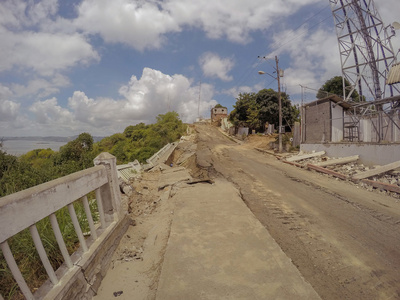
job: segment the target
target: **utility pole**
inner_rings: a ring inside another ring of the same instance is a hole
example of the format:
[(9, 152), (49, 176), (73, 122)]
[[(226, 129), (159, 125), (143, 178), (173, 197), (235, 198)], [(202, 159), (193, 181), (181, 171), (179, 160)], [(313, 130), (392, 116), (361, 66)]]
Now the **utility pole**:
[[(261, 75), (266, 74), (272, 77), (277, 80), (278, 86), (278, 97), (279, 115), (279, 124), (278, 129), (279, 149), (279, 153), (282, 153), (282, 114), (281, 95), (281, 88), (280, 83), (281, 71), (279, 68), (279, 61), (277, 56), (275, 56), (276, 65), (276, 69), (275, 69), (277, 77), (276, 78), (270, 74), (263, 71), (259, 71), (257, 72)], [(261, 59), (269, 60), (269, 58), (265, 57), (266, 56), (262, 57), (258, 56), (258, 58), (263, 58)]]
[(200, 80), (199, 88), (199, 92), (198, 107), (198, 117), (200, 121), (200, 110), (201, 94), (201, 89), (202, 81)]
[(276, 66), (277, 77), (278, 89), (278, 97), (279, 115), (279, 126), (278, 130), (279, 146), (279, 153), (282, 153), (282, 115), (281, 96), (280, 77), (280, 72), (278, 62), (279, 64), (279, 61), (277, 56), (275, 56)]

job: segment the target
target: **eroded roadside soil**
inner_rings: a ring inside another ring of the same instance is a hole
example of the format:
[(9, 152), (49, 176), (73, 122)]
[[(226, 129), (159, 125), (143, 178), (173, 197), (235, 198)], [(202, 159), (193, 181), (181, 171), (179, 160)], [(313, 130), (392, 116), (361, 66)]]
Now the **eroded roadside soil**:
[(260, 153), (243, 145), (239, 145), (224, 137), (217, 129), (206, 126), (197, 126), (198, 135), (197, 148), (197, 155), (200, 165), (208, 166), (213, 176), (222, 176), (234, 183), (241, 192), (244, 201), (281, 247), (284, 252), (288, 255), (304, 277), (314, 288), (322, 299), (400, 299), (400, 205), (397, 199), (365, 190), (351, 184), (316, 173), (295, 168), (278, 161), (272, 156)]

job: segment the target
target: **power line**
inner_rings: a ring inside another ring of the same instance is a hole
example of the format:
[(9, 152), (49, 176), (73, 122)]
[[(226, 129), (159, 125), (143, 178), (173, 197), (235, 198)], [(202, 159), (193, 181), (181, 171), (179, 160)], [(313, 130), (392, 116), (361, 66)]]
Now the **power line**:
[[(284, 46), (302, 37), (309, 32), (304, 32), (300, 35), (295, 32), (305, 24), (319, 15), (325, 10), (330, 7), (330, 3), (322, 8), (314, 14), (308, 18), (295, 28), (291, 34), (283, 41), (279, 45), (277, 40), (270, 48), (275, 48), (274, 51), (276, 51), (280, 49)], [(250, 74), (254, 73), (256, 69), (262, 64), (261, 60), (255, 58), (246, 70), (238, 79), (234, 81), (234, 85), (240, 88), (243, 84), (250, 76)], [(318, 22), (314, 24), (308, 28), (309, 30), (315, 27), (324, 22), (332, 16), (330, 14), (329, 16)], [(232, 96), (225, 94), (221, 100), (224, 100), (229, 98)], [(271, 85), (274, 80), (267, 85), (267, 87)]]
[[(293, 30), (292, 35), (297, 37), (297, 34), (294, 32), (300, 28), (309, 21), (317, 16), (321, 13), (326, 9), (330, 7), (330, 4), (327, 5), (313, 15), (307, 19), (302, 23), (299, 25), (294, 29)], [(310, 27), (311, 28), (312, 28), (318, 25), (328, 19), (328, 17)], [(278, 42), (274, 42), (271, 47), (272, 48), (277, 47), (277, 49), (281, 48), (282, 46), (282, 45), (278, 47), (274, 44), (278, 44), (276, 43)], [(331, 16), (330, 14), (329, 19)], [(292, 39), (289, 40), (292, 41)]]

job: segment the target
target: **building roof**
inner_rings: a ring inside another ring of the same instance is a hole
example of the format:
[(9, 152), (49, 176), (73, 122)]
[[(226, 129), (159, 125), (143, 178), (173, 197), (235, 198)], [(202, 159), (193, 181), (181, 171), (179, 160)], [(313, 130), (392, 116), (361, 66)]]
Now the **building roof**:
[(330, 95), (330, 96), (315, 100), (315, 101), (308, 103), (307, 103), (303, 106), (309, 106), (322, 104), (326, 102), (330, 101), (334, 102), (340, 106), (341, 106), (346, 109), (348, 109), (352, 107), (352, 104), (348, 102), (345, 102), (343, 98), (342, 98), (337, 95)]
[(400, 83), (400, 63), (393, 65), (389, 72), (387, 80), (387, 84), (392, 85), (390, 84)]

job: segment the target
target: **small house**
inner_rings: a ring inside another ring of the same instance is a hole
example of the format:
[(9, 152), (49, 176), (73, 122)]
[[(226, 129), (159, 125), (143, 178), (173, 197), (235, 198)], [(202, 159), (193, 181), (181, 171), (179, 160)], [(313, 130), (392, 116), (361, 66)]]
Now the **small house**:
[(221, 120), (221, 119), (229, 117), (228, 116), (228, 111), (226, 107), (223, 107), (219, 105), (216, 105), (215, 107), (211, 109), (211, 122), (218, 122), (218, 124)]

